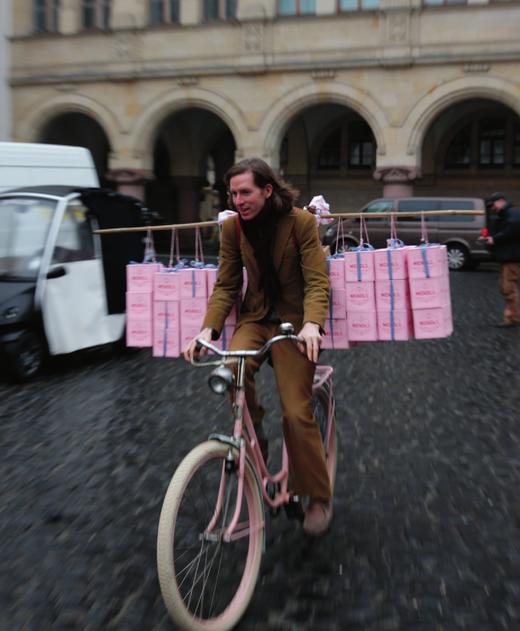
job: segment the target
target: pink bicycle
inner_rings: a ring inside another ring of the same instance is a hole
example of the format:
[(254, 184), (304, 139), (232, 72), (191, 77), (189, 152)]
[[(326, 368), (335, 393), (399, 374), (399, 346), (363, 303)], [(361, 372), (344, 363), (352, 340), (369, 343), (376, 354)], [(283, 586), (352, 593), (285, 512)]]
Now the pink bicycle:
[[(204, 341), (199, 342), (215, 354), (191, 363), (198, 365), (216, 365), (209, 378), (209, 385), (214, 392), (224, 394), (234, 386), (232, 409), (234, 424), (233, 435), (214, 434), (187, 454), (174, 473), (164, 500), (159, 523), (157, 547), (158, 574), (162, 595), (170, 615), (180, 628), (193, 631), (221, 631), (232, 628), (239, 620), (250, 602), (259, 573), (262, 554), (265, 548), (265, 527), (264, 502), (275, 515), (283, 504), (290, 518), (303, 518), (302, 500), (289, 489), (289, 461), (285, 443), (282, 449), (282, 467), (277, 473), (270, 473), (265, 463), (245, 401), (244, 375), (246, 358), (265, 355), (273, 344), (290, 340), (299, 341), (290, 322), (280, 325), (280, 334), (272, 338), (259, 350), (223, 351)], [(334, 399), (332, 389), (332, 367), (317, 365), (313, 388), (313, 406), (324, 444), (331, 488), (334, 489), (337, 455)], [(236, 378), (228, 367), (229, 363), (237, 363)]]

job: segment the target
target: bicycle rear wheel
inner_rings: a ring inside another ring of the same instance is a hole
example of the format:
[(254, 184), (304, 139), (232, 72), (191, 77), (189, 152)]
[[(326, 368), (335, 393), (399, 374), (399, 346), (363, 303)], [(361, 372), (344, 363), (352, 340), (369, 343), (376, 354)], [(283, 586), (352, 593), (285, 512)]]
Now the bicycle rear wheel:
[[(337, 447), (336, 424), (333, 395), (330, 394), (330, 384), (326, 382), (313, 394), (312, 404), (314, 416), (319, 426), (325, 450), (327, 468), (332, 494), (334, 491), (337, 463)], [(329, 405), (332, 409), (329, 417)]]
[[(232, 628), (242, 616), (252, 596), (258, 575), (264, 543), (265, 529), (262, 497), (253, 471), (248, 461), (245, 468), (243, 500), (238, 526), (235, 530), (236, 538), (229, 542), (223, 541), (222, 534), (234, 515), (237, 495), (238, 473), (238, 451), (233, 449), (237, 466), (235, 471), (227, 472), (224, 467), (230, 447), (216, 441), (208, 441), (194, 448), (182, 461), (171, 480), (164, 500), (159, 523), (157, 546), (158, 575), (163, 599), (172, 618), (181, 628), (193, 631), (206, 630), (221, 631)], [(208, 534), (208, 527), (214, 516), (222, 480), (224, 487), (222, 507), (214, 527)]]

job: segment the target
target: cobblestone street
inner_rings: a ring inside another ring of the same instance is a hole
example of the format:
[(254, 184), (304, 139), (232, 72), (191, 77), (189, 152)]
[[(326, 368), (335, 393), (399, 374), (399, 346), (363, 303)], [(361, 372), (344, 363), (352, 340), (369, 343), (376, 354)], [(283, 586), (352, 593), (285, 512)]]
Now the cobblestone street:
[[(283, 514), (269, 519), (267, 548), (253, 601), (238, 628), (242, 631), (452, 630), (520, 629), (520, 331), (493, 328), (501, 319), (502, 299), (498, 292), (496, 268), (490, 265), (476, 271), (451, 274), (455, 335), (445, 340), (365, 344), (348, 351), (323, 353), (322, 362), (334, 365), (340, 454), (332, 529), (323, 539), (311, 541)], [(0, 380), (0, 498), (0, 629), (8, 631), (79, 629), (166, 630), (174, 628), (165, 611), (156, 578), (155, 545), (161, 502), (174, 469), (184, 455), (213, 430), (228, 428), (226, 400), (213, 395), (206, 386), (207, 374), (178, 360), (153, 359), (149, 350), (125, 353), (102, 350), (53, 362), (40, 378), (22, 387)], [(281, 441), (270, 371), (266, 366), (259, 375), (263, 402), (272, 408), (267, 429), (274, 443)]]

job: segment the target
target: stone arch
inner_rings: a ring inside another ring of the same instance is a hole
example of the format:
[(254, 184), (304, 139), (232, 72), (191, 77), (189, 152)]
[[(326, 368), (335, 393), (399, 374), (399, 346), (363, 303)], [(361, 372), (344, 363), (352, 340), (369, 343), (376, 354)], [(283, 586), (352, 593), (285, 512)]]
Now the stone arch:
[(53, 119), (63, 114), (72, 113), (80, 113), (90, 117), (99, 124), (106, 136), (113, 151), (117, 149), (116, 134), (119, 130), (118, 120), (114, 113), (96, 100), (85, 95), (74, 94), (60, 95), (47, 101), (32, 111), (25, 121), (22, 128), (22, 136), (29, 141), (36, 141), (43, 128)]
[(507, 106), (520, 115), (520, 88), (516, 87), (512, 83), (505, 80), (493, 77), (464, 77), (441, 85), (420, 100), (416, 104), (409, 112), (403, 122), (403, 126), (409, 127), (410, 131), (407, 147), (407, 154), (416, 156), (417, 164), (420, 165), (422, 145), (427, 132), (433, 122), (443, 111), (459, 102), (471, 99), (486, 99), (498, 102)]
[[(177, 90), (168, 92), (158, 99), (153, 99), (145, 108), (137, 120), (131, 136), (130, 142), (134, 155), (145, 155), (145, 160), (150, 160), (154, 139), (162, 121), (173, 114), (185, 109), (198, 108), (212, 112), (225, 123), (233, 135), (237, 147), (242, 144), (247, 134), (247, 128), (242, 111), (230, 100), (214, 91), (198, 88), (191, 88), (187, 90)], [(147, 168), (151, 168), (148, 163)]]
[(353, 110), (363, 117), (371, 128), (377, 143), (377, 153), (383, 156), (386, 152), (386, 145), (383, 131), (388, 124), (387, 117), (380, 105), (370, 96), (364, 92), (351, 86), (336, 82), (305, 84), (289, 93), (272, 104), (259, 129), (259, 137), (264, 138), (264, 156), (277, 156), (284, 131), (294, 117), (310, 106), (331, 103), (343, 105)]

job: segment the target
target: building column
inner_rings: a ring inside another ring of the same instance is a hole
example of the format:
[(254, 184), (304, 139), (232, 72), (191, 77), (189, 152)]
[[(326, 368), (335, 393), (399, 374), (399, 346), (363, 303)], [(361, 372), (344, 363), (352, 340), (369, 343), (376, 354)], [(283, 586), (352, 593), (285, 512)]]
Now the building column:
[(108, 181), (115, 182), (118, 192), (131, 196), (143, 201), (145, 197), (145, 183), (155, 178), (151, 172), (144, 169), (129, 169), (119, 168), (109, 170), (105, 176)]
[(175, 223), (190, 223), (199, 221), (199, 209), (202, 189), (205, 184), (204, 178), (197, 176), (172, 176), (172, 181), (176, 195), (175, 203), (176, 211), (175, 213), (176, 219)]
[(375, 180), (381, 180), (383, 184), (383, 196), (392, 198), (399, 197), (406, 197), (413, 196), (413, 183), (420, 175), (418, 167), (402, 166), (386, 166), (377, 168), (373, 175)]

